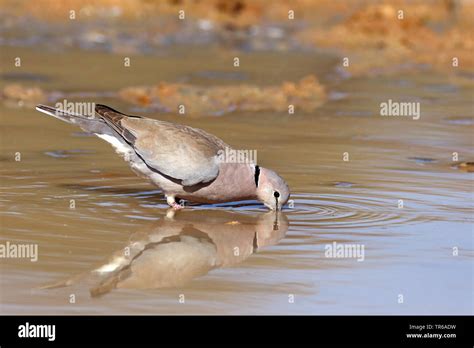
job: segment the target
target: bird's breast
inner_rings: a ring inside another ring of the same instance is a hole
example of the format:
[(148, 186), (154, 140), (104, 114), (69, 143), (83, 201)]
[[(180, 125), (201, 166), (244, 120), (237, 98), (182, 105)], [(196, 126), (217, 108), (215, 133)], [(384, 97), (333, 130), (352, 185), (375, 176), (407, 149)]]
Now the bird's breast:
[(252, 199), (256, 198), (256, 188), (253, 170), (249, 164), (232, 164), (222, 163), (219, 168), (219, 173), (215, 180), (208, 183), (200, 184), (193, 187), (180, 187), (180, 192), (175, 193), (178, 197), (195, 202), (210, 203), (226, 202), (247, 199)]

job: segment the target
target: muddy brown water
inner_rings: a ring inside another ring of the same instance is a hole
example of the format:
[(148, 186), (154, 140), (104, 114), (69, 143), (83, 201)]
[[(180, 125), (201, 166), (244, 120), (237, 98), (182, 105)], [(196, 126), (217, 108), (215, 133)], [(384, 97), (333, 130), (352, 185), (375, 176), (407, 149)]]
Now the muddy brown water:
[[(142, 115), (200, 127), (224, 139), (236, 148), (258, 150), (258, 164), (277, 170), (291, 186), (293, 204), (276, 217), (256, 202), (241, 202), (210, 206), (193, 205), (171, 217), (159, 190), (135, 176), (107, 143), (27, 107), (0, 106), (1, 124), (1, 242), (38, 244), (38, 261), (14, 258), (1, 259), (0, 312), (4, 314), (245, 314), (370, 314), (468, 314), (473, 312), (473, 174), (453, 168), (453, 151), (458, 153), (459, 161), (473, 161), (473, 79), (460, 79), (424, 72), (409, 75), (341, 80), (334, 68), (335, 59), (325, 55), (273, 53), (247, 53), (241, 57), (240, 79), (247, 83), (274, 84), (316, 73), (329, 87), (331, 97), (323, 107), (311, 113), (232, 113), (217, 117), (188, 118), (183, 116), (142, 112)], [(100, 53), (34, 51), (28, 48), (2, 48), (2, 72), (19, 73), (10, 64), (10, 57), (23, 56), (22, 73), (46, 77), (34, 82), (47, 89), (68, 92), (112, 92), (124, 86), (152, 84), (162, 80), (211, 85), (233, 83), (232, 51), (171, 49), (158, 56), (132, 57), (132, 67), (124, 70), (122, 57)], [(379, 116), (379, 104), (389, 99), (420, 101), (421, 119)], [(334, 243), (364, 246), (364, 259), (326, 257), (326, 247)], [(99, 96), (74, 99), (105, 103), (125, 112), (141, 113), (116, 98)], [(129, 259), (119, 259), (125, 247), (130, 253)], [(2, 80), (2, 87), (16, 77)], [(348, 161), (342, 160), (345, 152), (350, 156)], [(96, 270), (109, 270), (105, 276)]]

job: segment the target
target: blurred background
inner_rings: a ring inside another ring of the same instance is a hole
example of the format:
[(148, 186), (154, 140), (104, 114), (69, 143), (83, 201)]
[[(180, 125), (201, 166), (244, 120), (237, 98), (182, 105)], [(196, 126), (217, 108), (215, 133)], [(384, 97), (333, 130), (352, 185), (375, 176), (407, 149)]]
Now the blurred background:
[[(224, 113), (239, 108), (255, 110), (268, 109), (286, 110), (288, 104), (294, 102), (304, 110), (315, 110), (327, 97), (323, 89), (333, 90), (334, 80), (352, 77), (382, 75), (431, 70), (457, 76), (470, 76), (474, 68), (473, 46), (473, 28), (474, 2), (449, 0), (437, 1), (336, 1), (316, 0), (274, 1), (271, 6), (261, 0), (208, 0), (138, 1), (116, 0), (90, 1), (81, 0), (61, 1), (13, 1), (1, 0), (2, 98), (6, 103), (35, 103), (55, 100), (64, 96), (67, 89), (79, 92), (110, 94), (133, 105), (158, 111), (176, 111), (180, 102), (193, 104), (188, 111), (192, 114)], [(204, 85), (215, 84), (230, 86), (222, 91), (175, 85), (181, 83)], [(300, 55), (320, 53), (317, 62), (306, 62)], [(278, 94), (274, 95), (275, 90), (250, 89), (254, 86), (276, 85)], [(242, 59), (241, 70), (233, 66), (235, 57)], [(23, 58), (22, 68), (14, 65), (16, 57)], [(76, 65), (74, 70), (61, 61), (65, 59)], [(251, 100), (240, 100), (241, 93), (246, 93)], [(303, 86), (290, 84), (305, 78)], [(206, 103), (198, 95), (205, 94), (209, 99)], [(67, 80), (67, 85), (61, 85), (59, 79)], [(242, 89), (231, 87), (247, 83)], [(124, 69), (126, 58), (130, 69)], [(207, 66), (201, 63), (212, 58)], [(35, 72), (25, 71), (34, 66)], [(343, 66), (342, 58), (349, 58)], [(104, 70), (103, 61), (109, 66)], [(111, 76), (120, 73), (124, 77)], [(243, 59), (250, 54), (252, 59)]]

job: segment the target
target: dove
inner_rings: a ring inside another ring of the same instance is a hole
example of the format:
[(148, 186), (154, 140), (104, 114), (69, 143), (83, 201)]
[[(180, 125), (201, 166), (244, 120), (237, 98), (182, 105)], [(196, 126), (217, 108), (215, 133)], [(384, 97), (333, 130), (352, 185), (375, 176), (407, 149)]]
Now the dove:
[(95, 113), (88, 115), (76, 113), (40, 104), (35, 108), (39, 111), (71, 124), (75, 124), (85, 131), (94, 134), (112, 145), (117, 153), (124, 159), (138, 176), (148, 180), (162, 190), (169, 206), (175, 209), (182, 209), (179, 200), (210, 204), (256, 199), (272, 210), (281, 210), (290, 197), (289, 188), (283, 178), (273, 171), (251, 162), (239, 163), (223, 161), (221, 154), (233, 149), (219, 138), (200, 129), (164, 121), (138, 116), (127, 115), (104, 105), (95, 104)]

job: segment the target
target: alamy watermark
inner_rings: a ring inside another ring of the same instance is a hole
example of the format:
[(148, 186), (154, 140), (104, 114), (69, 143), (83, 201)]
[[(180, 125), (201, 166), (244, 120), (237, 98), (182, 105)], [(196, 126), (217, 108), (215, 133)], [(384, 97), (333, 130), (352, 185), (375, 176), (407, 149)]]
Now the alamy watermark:
[(220, 149), (217, 153), (218, 162), (223, 163), (242, 163), (257, 164), (257, 150), (237, 150), (231, 149), (226, 147), (225, 150)]
[(31, 262), (36, 262), (38, 259), (38, 244), (32, 244), (12, 243), (8, 241), (5, 243), (0, 243), (0, 258), (21, 258), (30, 259)]
[(420, 108), (420, 102), (399, 102), (393, 101), (390, 99), (386, 102), (382, 102), (380, 105), (380, 116), (393, 116), (412, 117), (414, 121), (420, 119), (421, 115)]
[(365, 261), (365, 246), (362, 244), (356, 244), (338, 243), (334, 241), (332, 244), (325, 244), (325, 258), (355, 258), (359, 262)]
[(47, 324), (41, 325), (35, 324), (31, 324), (27, 321), (24, 325), (19, 325), (18, 330), (18, 338), (46, 338), (50, 341), (55, 341), (55, 324)]
[(95, 117), (95, 103), (91, 102), (70, 102), (65, 99), (61, 102), (56, 102), (55, 107), (58, 113), (64, 112), (69, 113), (86, 116), (86, 117), (93, 118)]

